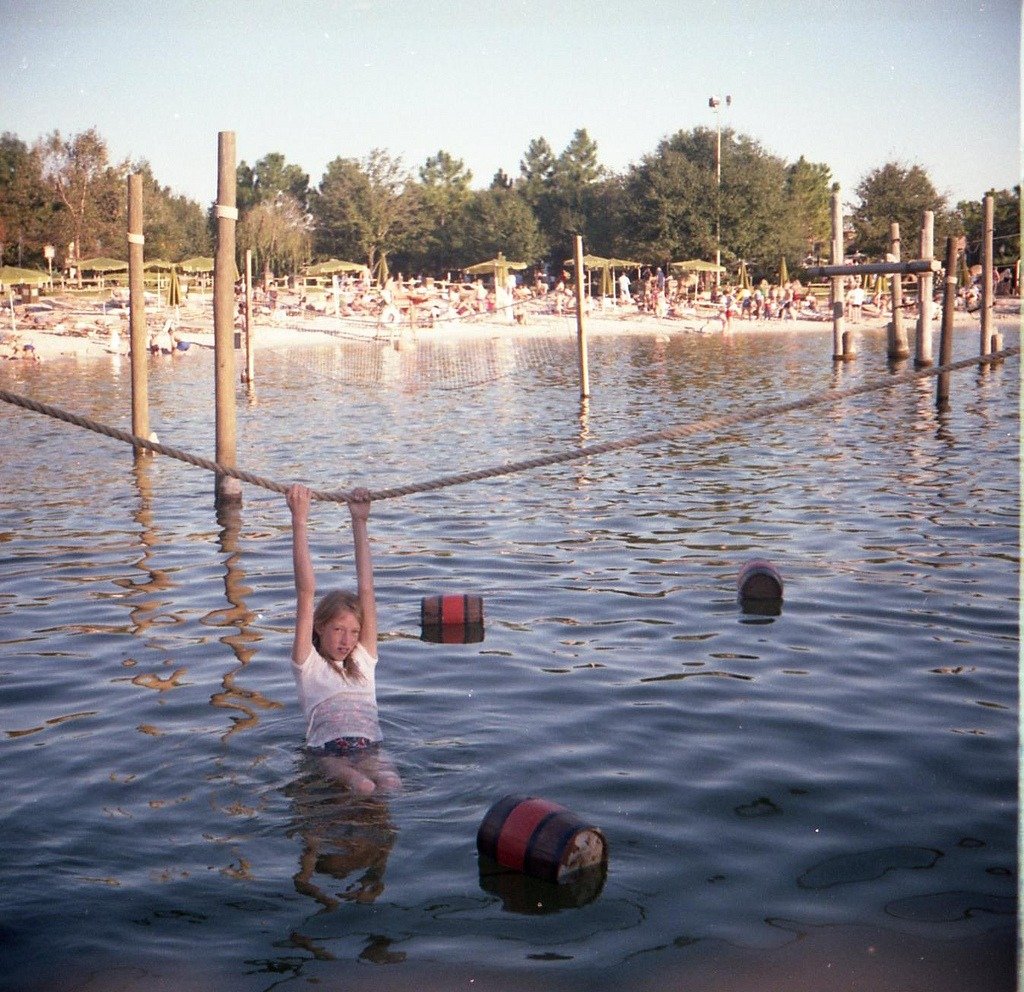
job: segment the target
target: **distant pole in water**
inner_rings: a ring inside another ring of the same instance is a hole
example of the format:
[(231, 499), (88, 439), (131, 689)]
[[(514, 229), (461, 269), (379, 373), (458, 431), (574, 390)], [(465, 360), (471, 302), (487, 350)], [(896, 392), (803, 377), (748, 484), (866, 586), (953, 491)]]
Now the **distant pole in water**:
[[(960, 244), (957, 238), (947, 237), (943, 291), (943, 303), (939, 358), (939, 365), (948, 365), (952, 359), (952, 346), (957, 274), (957, 264)], [(936, 405), (938, 409), (945, 410), (949, 408), (950, 374), (947, 370), (937, 376)]]
[(583, 263), (583, 244), (581, 235), (576, 235), (575, 241), (574, 255), (576, 302), (578, 337), (578, 348), (580, 379), (580, 398), (585, 400), (590, 394), (586, 330), (585, 329), (583, 291), (584, 282)]
[(245, 279), (244, 288), (245, 298), (244, 302), (245, 310), (244, 316), (245, 322), (246, 352), (246, 369), (244, 380), (248, 385), (254, 383), (254, 331), (252, 313), (252, 249), (245, 249)]
[[(224, 131), (218, 135), (218, 188), (216, 208), (217, 234), (214, 274), (214, 342), (216, 422), (215, 457), (217, 463), (233, 469), (236, 465), (237, 430), (236, 425), (234, 352), (235, 278), (235, 228), (237, 219), (235, 133)], [(217, 475), (215, 486), (215, 502), (241, 502), (241, 481), (228, 476)]]
[[(932, 350), (932, 334), (931, 323), (933, 307), (932, 302), (934, 276), (930, 273), (920, 273), (918, 277), (918, 317), (915, 350), (915, 366), (919, 368), (933, 365)], [(934, 256), (934, 211), (925, 211), (920, 235), (921, 251), (921, 258), (931, 260)]]
[[(903, 316), (902, 273), (894, 272), (891, 277), (891, 286), (892, 320), (889, 326), (888, 355), (889, 359), (900, 360), (909, 357), (909, 346)], [(899, 222), (892, 222), (890, 226), (891, 252), (894, 262), (901, 262), (901, 244)]]
[[(831, 282), (831, 297), (833, 317), (833, 361), (847, 361), (855, 356), (844, 329), (845, 321), (844, 276), (833, 276)], [(843, 224), (840, 186), (836, 182), (833, 186), (831, 205), (832, 237), (831, 253), (833, 265), (842, 265), (844, 261)]]
[(992, 319), (994, 303), (994, 196), (989, 192), (983, 199), (982, 281), (980, 341), (980, 355), (987, 355), (1002, 349), (1001, 335), (992, 331)]
[[(140, 173), (134, 173), (128, 176), (128, 210), (127, 233), (129, 264), (129, 316), (132, 407), (132, 434), (150, 440), (148, 409), (148, 338), (145, 309), (144, 290), (144, 254), (142, 177)], [(134, 447), (135, 458), (152, 453), (147, 449)]]

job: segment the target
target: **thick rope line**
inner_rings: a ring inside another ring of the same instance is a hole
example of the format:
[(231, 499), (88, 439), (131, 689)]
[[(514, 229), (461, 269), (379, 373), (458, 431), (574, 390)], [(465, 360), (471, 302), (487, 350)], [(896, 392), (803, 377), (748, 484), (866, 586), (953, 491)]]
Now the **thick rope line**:
[[(392, 488), (370, 491), (370, 500), (376, 501), (438, 490), (472, 482), (513, 474), (663, 441), (689, 437), (696, 434), (764, 420), (782, 413), (801, 410), (974, 366), (995, 363), (1020, 354), (1018, 346), (985, 356), (975, 356), (939, 366), (910, 371), (839, 390), (828, 390), (791, 401), (753, 410), (744, 410), (616, 440), (581, 446), (571, 450)], [(136, 448), (149, 450), (213, 472), (282, 494), (287, 493), (287, 485), (162, 444), (5, 390), (0, 390), (1, 401), (131, 444)], [(315, 499), (332, 502), (351, 502), (351, 493), (310, 490)]]

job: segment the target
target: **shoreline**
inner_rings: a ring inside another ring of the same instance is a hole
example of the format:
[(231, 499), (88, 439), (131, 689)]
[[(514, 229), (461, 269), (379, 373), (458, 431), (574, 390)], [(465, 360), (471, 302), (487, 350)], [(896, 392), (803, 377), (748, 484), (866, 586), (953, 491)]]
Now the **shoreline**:
[[(254, 351), (341, 341), (412, 347), (418, 343), (486, 340), (498, 337), (519, 340), (541, 337), (577, 335), (575, 314), (526, 312), (521, 324), (492, 313), (463, 321), (441, 321), (431, 327), (310, 313), (284, 314), (273, 319), (259, 318), (254, 325)], [(128, 311), (74, 306), (57, 297), (51, 309), (38, 304), (15, 308), (13, 331), (9, 308), (0, 314), (0, 331), (4, 342), (19, 349), (18, 364), (69, 358), (82, 359), (128, 357)], [(589, 337), (645, 335), (666, 339), (681, 335), (760, 335), (785, 333), (832, 334), (832, 320), (801, 316), (787, 320), (747, 320), (735, 317), (727, 333), (716, 315), (692, 313), (682, 317), (660, 317), (634, 310), (624, 313), (597, 309), (585, 316), (585, 328)], [(177, 317), (177, 337), (189, 347), (174, 354), (185, 358), (196, 348), (213, 348), (213, 317), (210, 303), (184, 305)], [(847, 318), (846, 329), (858, 333), (884, 331), (891, 315), (866, 314), (856, 321)], [(1021, 312), (1018, 298), (1005, 298), (995, 307), (994, 321), (998, 324), (1014, 323), (1019, 331)], [(954, 319), (955, 331), (980, 330), (979, 314), (957, 310)], [(149, 330), (161, 328), (172, 314), (165, 308), (147, 310)], [(909, 314), (905, 326), (912, 343), (915, 318)], [(938, 332), (941, 321), (935, 320), (933, 329)], [(32, 349), (22, 358), (26, 344)]]

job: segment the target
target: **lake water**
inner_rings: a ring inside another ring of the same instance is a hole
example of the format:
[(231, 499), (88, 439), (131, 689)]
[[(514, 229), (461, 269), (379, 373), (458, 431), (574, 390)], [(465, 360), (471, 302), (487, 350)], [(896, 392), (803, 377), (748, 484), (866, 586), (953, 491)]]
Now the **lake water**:
[[(930, 378), (740, 427), (375, 504), (370, 522), (383, 636), (377, 686), (386, 741), (406, 783), (400, 795), (356, 801), (331, 786), (301, 749), (303, 726), (288, 663), (293, 604), (289, 520), (282, 496), (248, 486), (239, 512), (216, 514), (210, 474), (165, 457), (134, 460), (127, 445), (0, 403), (0, 696), (3, 784), (0, 986), (24, 990), (517, 989), (1013, 989), (1016, 962), (1019, 432), (1019, 359), (1000, 367), (954, 373), (950, 410), (937, 413)], [(258, 353), (256, 391), (239, 393), (238, 465), (275, 481), (381, 489), (752, 408), (887, 375), (882, 337), (865, 333), (855, 363), (833, 366), (830, 333), (592, 339), (592, 400), (581, 409), (570, 338), (535, 347), (493, 342), (395, 352), (352, 343)], [(488, 807), (510, 792), (557, 801), (603, 829), (611, 853), (606, 875), (557, 889), (479, 863), (474, 838)], [(0, 366), (0, 387), (124, 428), (130, 425), (129, 365), (111, 360)], [(212, 458), (212, 352), (150, 366), (151, 423), (163, 442)], [(483, 642), (441, 645), (419, 639), (420, 598), (443, 592), (482, 595), (487, 619)], [(347, 510), (317, 503), (310, 532), (321, 587), (352, 584)], [(785, 602), (775, 616), (740, 609), (735, 576), (750, 557), (769, 558), (785, 576)], [(957, 334), (955, 358), (977, 349), (974, 331)]]

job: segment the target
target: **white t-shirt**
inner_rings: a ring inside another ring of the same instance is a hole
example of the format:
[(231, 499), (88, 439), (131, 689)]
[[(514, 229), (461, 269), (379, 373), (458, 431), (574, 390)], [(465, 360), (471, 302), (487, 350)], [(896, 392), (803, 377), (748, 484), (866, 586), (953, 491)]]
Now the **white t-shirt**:
[(309, 747), (320, 747), (332, 740), (343, 737), (364, 737), (372, 741), (381, 741), (382, 735), (379, 723), (375, 689), (375, 670), (377, 659), (369, 654), (362, 644), (358, 644), (351, 655), (356, 671), (351, 677), (340, 673), (313, 648), (304, 663), (292, 665), (300, 702), (307, 721), (306, 742)]

